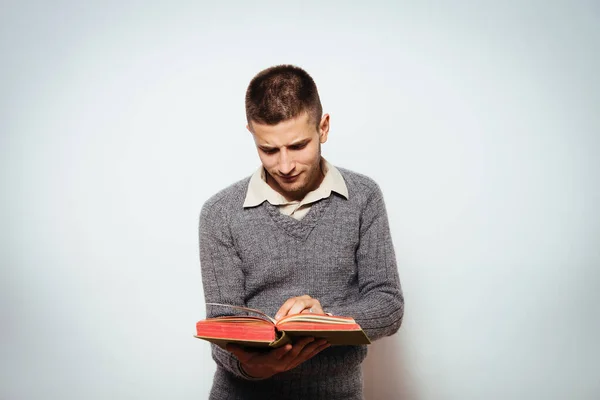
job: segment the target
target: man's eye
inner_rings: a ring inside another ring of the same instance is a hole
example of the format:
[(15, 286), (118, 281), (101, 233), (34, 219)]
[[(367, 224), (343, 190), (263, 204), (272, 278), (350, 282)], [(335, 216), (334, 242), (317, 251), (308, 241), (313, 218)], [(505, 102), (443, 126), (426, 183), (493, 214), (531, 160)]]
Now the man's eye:
[(266, 154), (272, 154), (276, 153), (277, 149), (262, 149), (262, 151)]
[(300, 144), (298, 145), (290, 146), (290, 149), (295, 150), (300, 150), (306, 147), (306, 144)]

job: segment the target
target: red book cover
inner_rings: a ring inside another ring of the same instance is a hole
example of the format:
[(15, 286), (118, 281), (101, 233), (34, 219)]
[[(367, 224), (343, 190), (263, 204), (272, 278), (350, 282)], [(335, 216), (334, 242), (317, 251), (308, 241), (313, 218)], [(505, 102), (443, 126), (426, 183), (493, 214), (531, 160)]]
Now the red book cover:
[(295, 337), (304, 337), (309, 336), (317, 338), (323, 338), (333, 345), (359, 345), (371, 343), (362, 329), (351, 317), (333, 316), (322, 314), (298, 314), (285, 317), (278, 321), (257, 310), (242, 307), (225, 305), (214, 303), (207, 303), (211, 305), (222, 306), (259, 314), (262, 317), (250, 316), (226, 316), (211, 318), (197, 322), (196, 327), (196, 337), (212, 342), (224, 348), (228, 342), (253, 347), (279, 347), (287, 343), (293, 342)]

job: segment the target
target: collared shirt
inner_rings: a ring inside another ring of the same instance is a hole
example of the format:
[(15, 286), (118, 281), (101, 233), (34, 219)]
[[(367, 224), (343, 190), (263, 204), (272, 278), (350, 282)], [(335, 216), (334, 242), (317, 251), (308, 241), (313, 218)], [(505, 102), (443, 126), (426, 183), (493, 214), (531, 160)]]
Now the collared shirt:
[(257, 206), (266, 201), (273, 205), (278, 206), (281, 213), (292, 217), (298, 220), (302, 219), (309, 211), (312, 204), (320, 200), (329, 197), (333, 191), (348, 199), (348, 190), (340, 171), (324, 159), (322, 159), (322, 164), (323, 172), (325, 176), (319, 187), (308, 193), (301, 201), (289, 201), (282, 195), (269, 186), (266, 181), (266, 174), (262, 165), (251, 177), (243, 206), (244, 208)]

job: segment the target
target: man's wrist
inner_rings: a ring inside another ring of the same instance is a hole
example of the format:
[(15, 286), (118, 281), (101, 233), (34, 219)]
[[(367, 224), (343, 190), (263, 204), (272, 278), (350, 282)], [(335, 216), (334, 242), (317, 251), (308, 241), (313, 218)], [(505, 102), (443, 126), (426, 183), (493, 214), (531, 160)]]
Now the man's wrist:
[(272, 376), (272, 375), (263, 376), (263, 374), (262, 374), (255, 369), (242, 363), (238, 361), (239, 368), (241, 372), (244, 377), (250, 380), (255, 380), (266, 379)]

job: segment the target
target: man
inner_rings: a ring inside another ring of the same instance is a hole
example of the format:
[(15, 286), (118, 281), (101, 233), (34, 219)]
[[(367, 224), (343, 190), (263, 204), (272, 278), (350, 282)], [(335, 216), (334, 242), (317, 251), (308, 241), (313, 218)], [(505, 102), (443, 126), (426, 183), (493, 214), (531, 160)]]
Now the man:
[[(331, 117), (323, 112), (315, 83), (305, 71), (297, 67), (284, 65), (266, 69), (252, 79), (246, 93), (247, 128), (253, 136), (262, 165), (253, 175), (224, 189), (206, 202), (200, 216), (200, 257), (205, 298), (207, 302), (244, 306), (261, 310), (279, 319), (287, 315), (310, 312), (354, 317), (372, 341), (395, 333), (401, 325), (404, 306), (382, 193), (374, 181), (364, 176), (329, 164), (321, 155), (321, 144), (326, 143)], [(305, 338), (292, 344), (266, 352), (258, 352), (231, 345), (226, 351), (212, 344), (212, 353), (217, 365), (210, 399), (363, 399), (361, 365), (366, 355), (366, 346), (331, 346), (322, 339)], [(218, 316), (224, 309), (207, 306), (207, 317)]]

